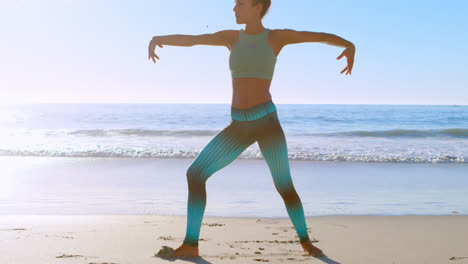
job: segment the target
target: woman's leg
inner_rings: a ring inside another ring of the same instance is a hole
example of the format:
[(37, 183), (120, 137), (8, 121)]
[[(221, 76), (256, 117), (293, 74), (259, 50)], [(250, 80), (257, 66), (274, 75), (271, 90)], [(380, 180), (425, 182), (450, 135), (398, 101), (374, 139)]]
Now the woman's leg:
[(190, 246), (198, 246), (199, 235), (206, 204), (206, 180), (217, 171), (225, 167), (237, 158), (244, 150), (256, 141), (247, 135), (247, 131), (236, 125), (235, 122), (232, 122), (214, 137), (203, 149), (196, 158), (188, 169), (187, 174), (187, 178), (189, 189), (187, 211), (187, 220), (186, 235), (183, 243)]
[(289, 216), (300, 239), (300, 243), (310, 241), (307, 230), (303, 208), (301, 201), (294, 187), (291, 176), (288, 157), (287, 146), (285, 135), (276, 114), (268, 117), (268, 119), (257, 132), (258, 144), (262, 154), (268, 165), (276, 188), (283, 199)]

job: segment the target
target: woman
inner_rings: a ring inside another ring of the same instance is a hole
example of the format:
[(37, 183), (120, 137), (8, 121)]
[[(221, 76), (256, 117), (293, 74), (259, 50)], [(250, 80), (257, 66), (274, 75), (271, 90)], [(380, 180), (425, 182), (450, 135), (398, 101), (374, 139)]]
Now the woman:
[(187, 225), (185, 238), (181, 246), (174, 251), (174, 256), (199, 256), (198, 247), (198, 240), (206, 203), (206, 193), (205, 184), (209, 177), (232, 162), (247, 148), (257, 141), (261, 152), (269, 167), (276, 188), (283, 199), (289, 216), (299, 237), (303, 249), (313, 256), (323, 256), (323, 251), (312, 245), (308, 235), (302, 204), (293, 184), (290, 173), (286, 141), (276, 110), (269, 91), (277, 57), (280, 51), (285, 45), (306, 42), (319, 42), (346, 48), (337, 59), (347, 56), (348, 65), (341, 73), (351, 74), (354, 58), (355, 48), (352, 43), (333, 34), (288, 30), (270, 30), (262, 26), (262, 20), (271, 5), (270, 0), (237, 0), (234, 8), (237, 24), (245, 24), (245, 30), (223, 30), (213, 34), (197, 35), (179, 35), (157, 36), (152, 39), (149, 46), (149, 58), (156, 62), (155, 58), (160, 59), (154, 52), (156, 46), (168, 45), (181, 46), (207, 45), (224, 46), (230, 50), (229, 65), (232, 77), (233, 95), (231, 110), (231, 123), (215, 136), (202, 150), (188, 169), (187, 178), (189, 189), (187, 212)]

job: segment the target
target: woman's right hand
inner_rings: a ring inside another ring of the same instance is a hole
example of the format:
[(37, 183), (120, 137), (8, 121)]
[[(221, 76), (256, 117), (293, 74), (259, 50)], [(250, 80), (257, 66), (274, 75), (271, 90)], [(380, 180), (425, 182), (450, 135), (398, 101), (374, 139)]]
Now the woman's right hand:
[(155, 58), (160, 59), (155, 53), (155, 50), (156, 46), (163, 48), (162, 44), (158, 42), (158, 41), (157, 37), (153, 37), (149, 44), (149, 59), (153, 59), (154, 63), (156, 63), (156, 62)]

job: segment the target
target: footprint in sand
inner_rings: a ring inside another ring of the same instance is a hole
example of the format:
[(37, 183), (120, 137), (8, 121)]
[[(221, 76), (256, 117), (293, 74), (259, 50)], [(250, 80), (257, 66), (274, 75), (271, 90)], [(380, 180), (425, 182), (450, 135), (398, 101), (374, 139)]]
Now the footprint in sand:
[[(78, 257), (93, 258), (98, 258), (100, 257), (93, 256), (89, 256), (75, 255), (67, 254), (63, 254), (59, 256), (56, 256), (56, 258), (65, 258)], [(111, 264), (110, 262), (109, 264)], [(117, 264), (116, 262), (115, 264)]]
[(28, 229), (22, 228), (13, 228), (11, 229), (0, 229), (0, 231), (23, 231)]
[(170, 258), (174, 257), (174, 249), (171, 247), (166, 246), (162, 246), (162, 248), (155, 256), (159, 255), (161, 257), (166, 258)]
[(202, 225), (215, 226), (223, 226), (226, 224), (211, 223), (213, 224), (203, 223), (202, 224)]
[(85, 257), (81, 255), (74, 255), (62, 254), (62, 255), (55, 257), (58, 258), (62, 258), (77, 257)]
[(232, 259), (237, 259), (233, 256), (227, 256), (219, 258), (222, 260), (227, 258)]
[(161, 236), (157, 239), (170, 240), (172, 240), (175, 239), (170, 236)]
[(448, 260), (458, 260), (466, 258), (468, 258), (468, 257), (452, 257)]

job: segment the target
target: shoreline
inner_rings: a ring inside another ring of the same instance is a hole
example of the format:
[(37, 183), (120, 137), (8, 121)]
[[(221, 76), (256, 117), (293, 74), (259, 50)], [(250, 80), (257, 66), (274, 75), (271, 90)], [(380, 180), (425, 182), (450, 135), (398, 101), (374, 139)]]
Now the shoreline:
[[(110, 215), (114, 214), (135, 215), (186, 215), (188, 193), (186, 173), (193, 159), (80, 158), (20, 157), (2, 157), (0, 161), (1, 172), (0, 183), (0, 215), (30, 214), (47, 215), (61, 214), (66, 215)], [(332, 162), (290, 161), (291, 177), (302, 202), (305, 216), (350, 215), (452, 215), (454, 211), (464, 215), (468, 214), (468, 179), (465, 175), (468, 168), (468, 164), (424, 164)], [(283, 201), (276, 189), (268, 166), (264, 160), (249, 160), (237, 159), (210, 177), (206, 184), (207, 193), (206, 216), (223, 216), (288, 218)]]

